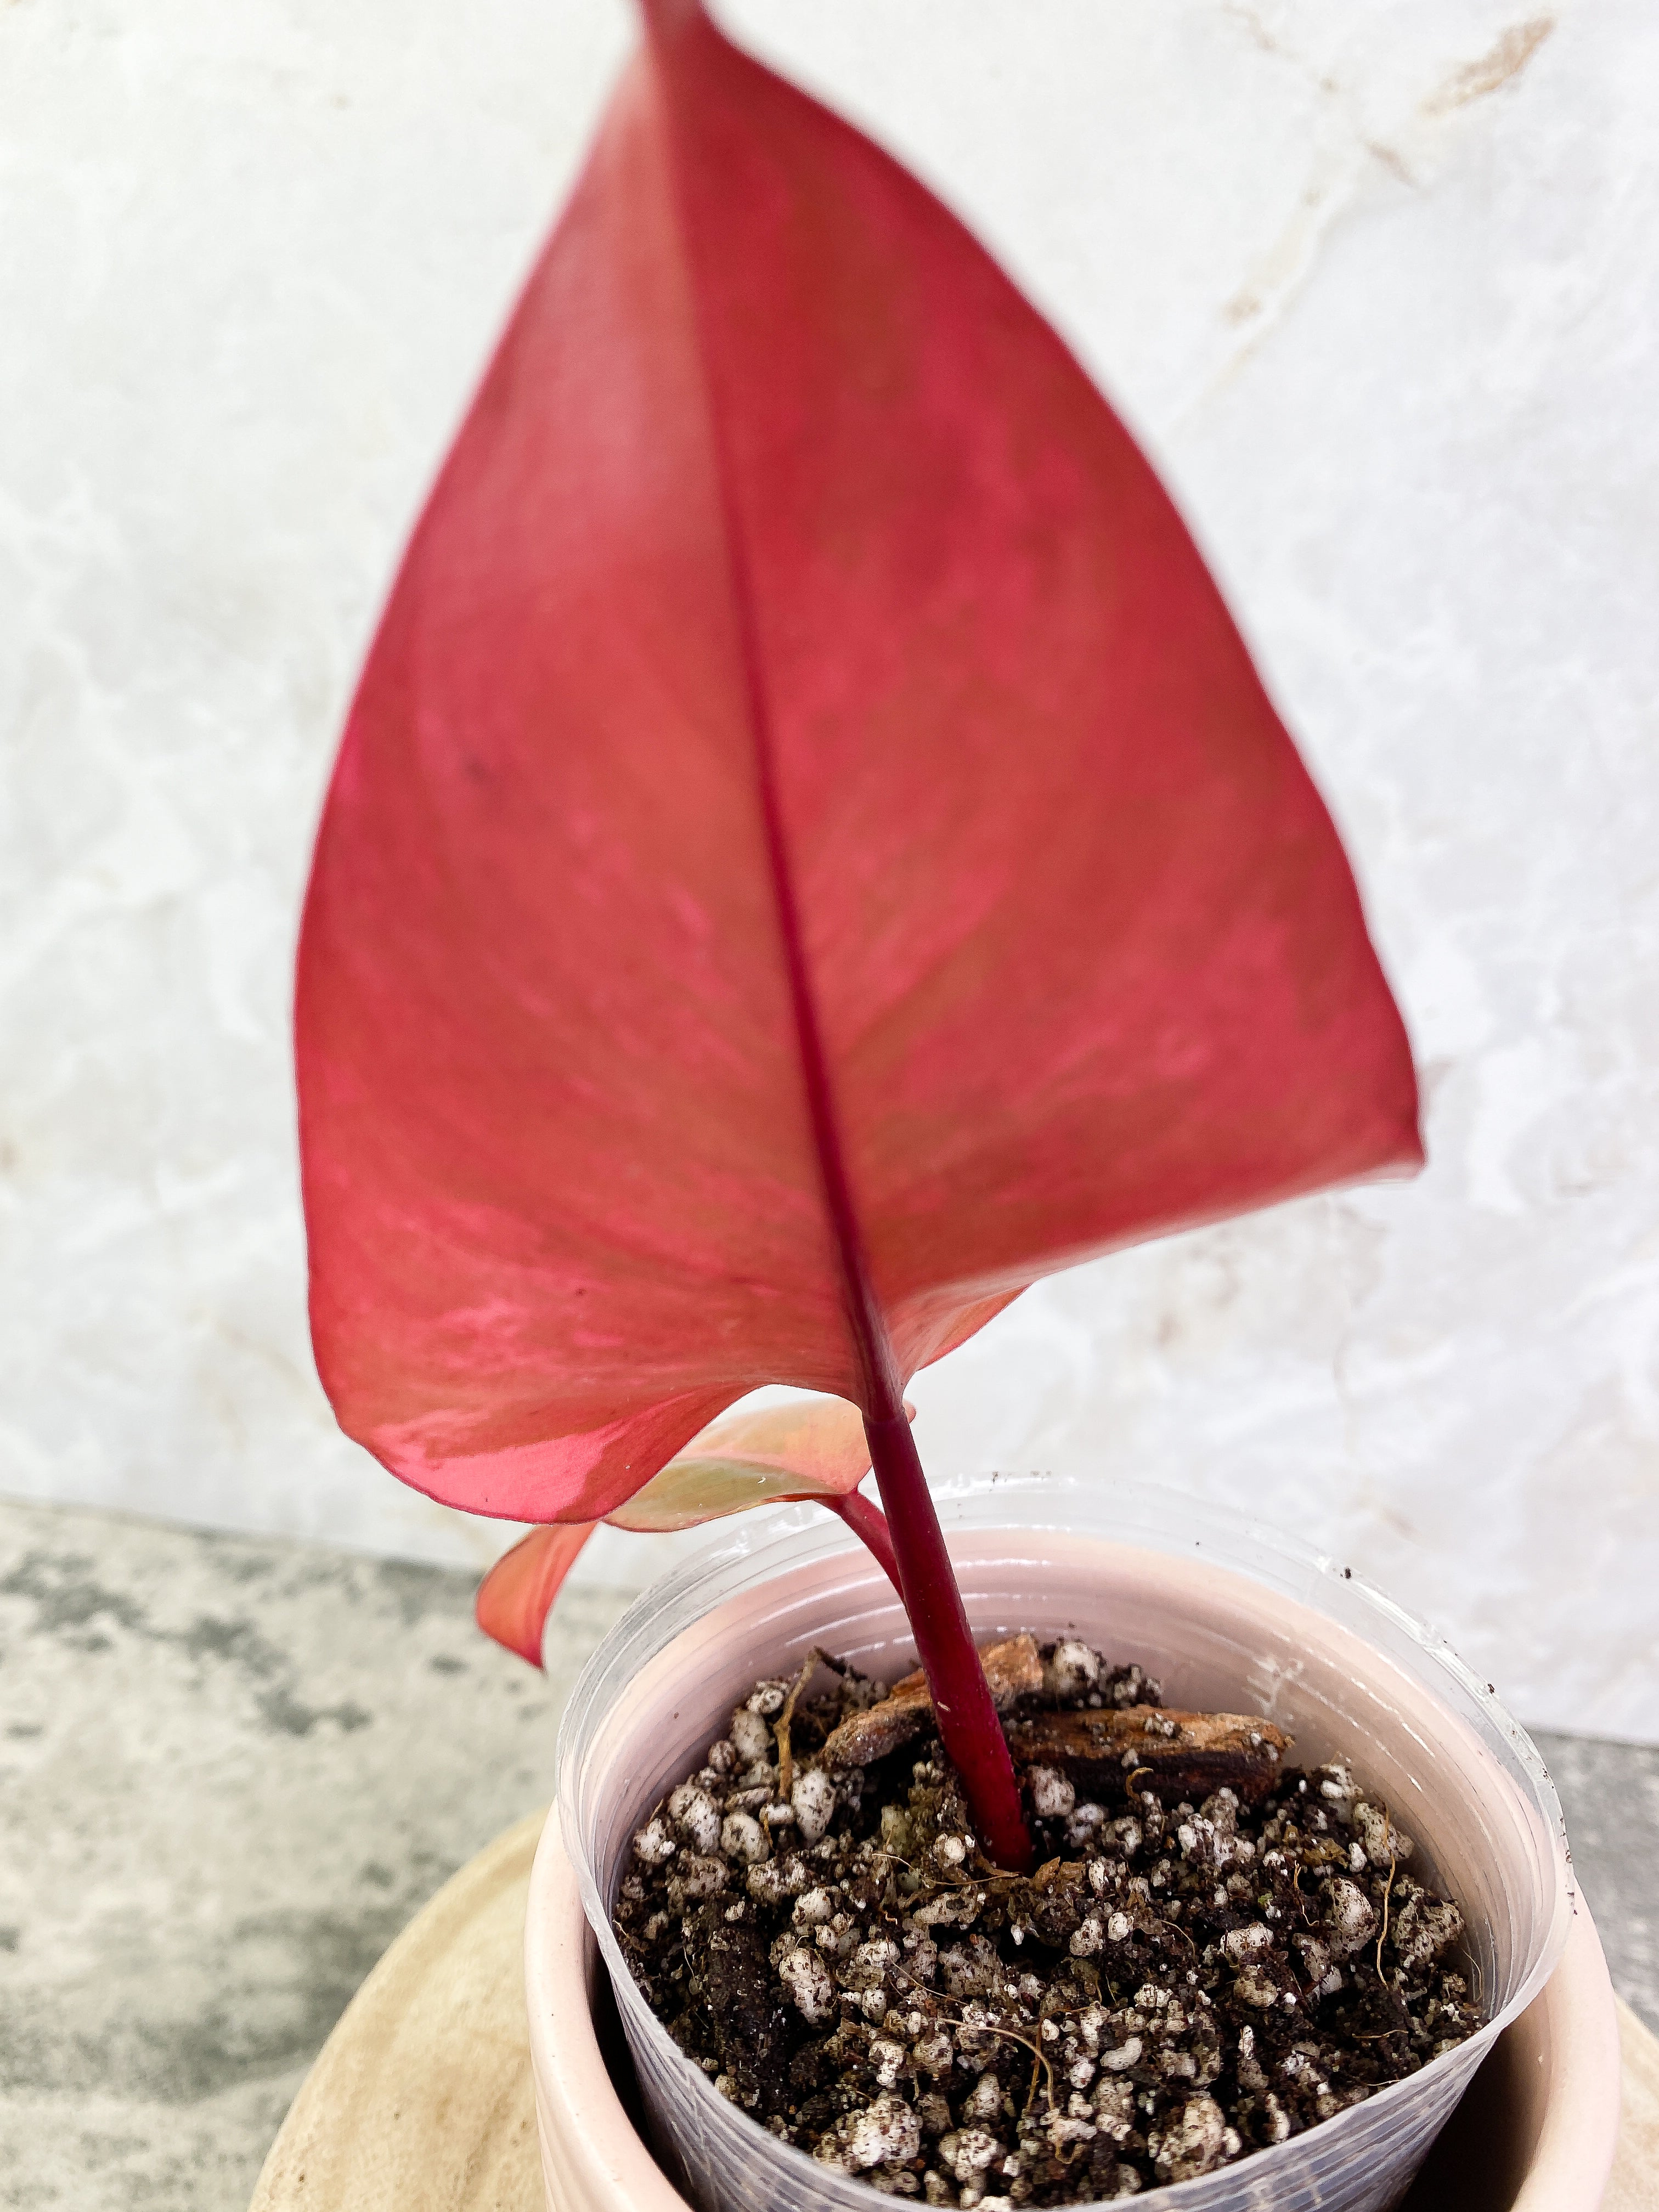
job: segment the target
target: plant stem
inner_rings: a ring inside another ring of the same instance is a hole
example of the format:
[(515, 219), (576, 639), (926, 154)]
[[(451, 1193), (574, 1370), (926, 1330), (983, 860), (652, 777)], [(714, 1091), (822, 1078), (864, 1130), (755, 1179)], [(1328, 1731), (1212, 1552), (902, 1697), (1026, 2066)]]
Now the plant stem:
[(1021, 1872), (1030, 1869), (1034, 1855), (1007, 1746), (976, 1649), (908, 1419), (901, 1410), (896, 1419), (865, 1420), (865, 1427), (898, 1568), (897, 1582), (928, 1681), (940, 1741), (960, 1775), (986, 1849), (1000, 1865)]
[[(1000, 1863), (1024, 1870), (1034, 1858), (1009, 1756), (903, 1410), (902, 1387), (887, 1321), (870, 1270), (835, 1105), (834, 1090), (812, 984), (779, 783), (776, 730), (759, 636), (747, 532), (735, 486), (718, 347), (709, 341), (699, 264), (705, 252), (693, 173), (684, 161), (676, 100), (690, 97), (683, 71), (665, 69), (678, 197), (692, 271), (694, 310), (709, 407), (708, 424), (723, 526), (736, 644), (754, 753), (757, 795), (775, 896), (783, 967), (793, 1017), (804, 1094), (858, 1377), (853, 1391), (861, 1407), (896, 1560), (897, 1581), (931, 1690), (942, 1741), (962, 1779), (981, 1840)], [(677, 42), (720, 37), (696, 0), (643, 0), (648, 37), (664, 52)]]
[(855, 1492), (819, 1498), (819, 1502), (842, 1518), (872, 1553), (903, 1602), (903, 1592), (890, 1526), (883, 1512), (873, 1502)]

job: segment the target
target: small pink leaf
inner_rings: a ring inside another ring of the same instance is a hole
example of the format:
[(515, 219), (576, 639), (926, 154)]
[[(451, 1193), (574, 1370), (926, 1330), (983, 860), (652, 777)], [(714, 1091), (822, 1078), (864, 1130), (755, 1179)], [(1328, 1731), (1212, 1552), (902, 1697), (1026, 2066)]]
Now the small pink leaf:
[(490, 1568), (481, 1583), (474, 1604), (478, 1626), (494, 1640), (536, 1667), (542, 1665), (543, 1634), (546, 1617), (571, 1566), (592, 1533), (595, 1523), (565, 1523), (534, 1528)]
[(679, 1529), (770, 1502), (789, 1498), (836, 1498), (855, 1490), (870, 1469), (870, 1452), (860, 1411), (844, 1400), (819, 1399), (728, 1416), (706, 1428), (636, 1493), (605, 1517), (613, 1526), (641, 1531)]
[[(817, 1498), (842, 1504), (869, 1470), (870, 1455), (861, 1416), (844, 1401), (819, 1399), (731, 1415), (704, 1430), (626, 1504), (607, 1517), (611, 1525), (637, 1531), (676, 1531), (769, 1502)], [(545, 1620), (570, 1567), (597, 1524), (555, 1524), (532, 1531), (489, 1570), (480, 1586), (475, 1607), (479, 1625), (493, 1639), (539, 1666)], [(879, 1514), (873, 1506), (853, 1512), (849, 1521), (892, 1575), (891, 1544)]]

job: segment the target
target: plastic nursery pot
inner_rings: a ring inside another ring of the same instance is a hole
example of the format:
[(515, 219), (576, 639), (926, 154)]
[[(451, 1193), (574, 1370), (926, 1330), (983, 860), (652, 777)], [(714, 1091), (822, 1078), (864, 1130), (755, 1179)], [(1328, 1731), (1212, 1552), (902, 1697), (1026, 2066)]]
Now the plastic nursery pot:
[[(1559, 1804), (1526, 1735), (1447, 1647), (1383, 1596), (1297, 1540), (1277, 1536), (1212, 1506), (1148, 1490), (1049, 1478), (1003, 1478), (941, 1494), (941, 1514), (975, 1634), (1079, 1632), (1115, 1660), (1139, 1660), (1177, 1708), (1259, 1711), (1294, 1736), (1298, 1764), (1346, 1755), (1418, 1841), (1427, 1871), (1462, 1905), (1487, 2021), (1480, 2033), (1412, 2076), (1287, 2142), (1156, 2193), (1171, 2212), (1382, 2212), (1397, 2201), (1494, 2041), (1540, 1991), (1567, 1939), (1574, 1902)], [(758, 1676), (786, 1672), (816, 1643), (889, 1680), (915, 1663), (907, 1622), (880, 1571), (828, 1515), (795, 1507), (733, 1522), (630, 1608), (589, 1661), (568, 1706), (559, 1741), (559, 1829), (614, 1993), (658, 2158), (700, 2212), (868, 2212), (875, 2192), (774, 2137), (720, 2095), (650, 2012), (627, 1970), (608, 1915), (635, 1829), (669, 1789), (693, 1767)], [(605, 2174), (557, 2176), (570, 2141), (548, 2109), (562, 2062), (544, 2046), (556, 2029), (532, 2001), (531, 2030), (550, 2203), (585, 2203)], [(631, 2167), (639, 2144), (613, 2151), (630, 2169), (617, 2203), (672, 2204), (661, 2173)], [(1599, 2147), (1587, 2146), (1585, 2212), (1600, 2200)], [(531, 1978), (536, 1987), (538, 1901), (532, 1883)]]
[[(1601, 1947), (1581, 1898), (1562, 1958), (1540, 1995), (1499, 2038), (1403, 2199), (1400, 2212), (1593, 2212), (1601, 2206), (1620, 2125), (1620, 2050), (1617, 2013)], [(633, 2076), (573, 1863), (564, 1849), (556, 1810), (546, 1820), (528, 1892), (525, 1937), (526, 1996), (532, 2030), (533, 2083), (548, 2212), (687, 2212), (686, 2203), (658, 2166), (635, 2124)], [(615, 2031), (602, 2036), (601, 2016)]]

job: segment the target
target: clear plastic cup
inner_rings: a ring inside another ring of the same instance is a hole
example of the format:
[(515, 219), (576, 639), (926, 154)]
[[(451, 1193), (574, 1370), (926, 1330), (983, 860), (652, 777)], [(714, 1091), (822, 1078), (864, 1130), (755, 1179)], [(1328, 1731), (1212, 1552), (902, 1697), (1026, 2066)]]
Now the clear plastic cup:
[[(1461, 1904), (1486, 2026), (1455, 2050), (1312, 2130), (1202, 2178), (1152, 2192), (1176, 2212), (1382, 2212), (1396, 2203), (1493, 2042), (1542, 1989), (1569, 1932), (1573, 1889), (1559, 1807), (1547, 1774), (1526, 1735), (1443, 1641), (1349, 1571), (1307, 1547), (1213, 1506), (1159, 1491), (1070, 1479), (999, 1477), (939, 1489), (940, 1513), (975, 1634), (1079, 1632), (1114, 1661), (1140, 1661), (1176, 1708), (1257, 1711), (1287, 1730), (1303, 1765), (1344, 1754), (1419, 1844), (1419, 1866)], [(609, 1918), (634, 1832), (669, 1788), (695, 1766), (757, 1677), (787, 1673), (815, 1643), (890, 1680), (914, 1663), (914, 1645), (890, 1586), (839, 1522), (817, 1508), (799, 1505), (720, 1523), (707, 1546), (639, 1599), (596, 1650), (569, 1699), (558, 1743), (560, 1821), (626, 2033), (658, 2158), (702, 2212), (870, 2212), (875, 2191), (776, 2138), (718, 2094), (653, 2015), (629, 1972)]]

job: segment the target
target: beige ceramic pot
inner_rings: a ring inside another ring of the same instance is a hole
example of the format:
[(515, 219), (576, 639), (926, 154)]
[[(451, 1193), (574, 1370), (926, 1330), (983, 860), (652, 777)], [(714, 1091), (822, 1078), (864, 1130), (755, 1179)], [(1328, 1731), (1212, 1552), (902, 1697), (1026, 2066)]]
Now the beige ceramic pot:
[[(1463, 2118), (1480, 2122), (1474, 2168), (1449, 2185), (1460, 2132), (1449, 2131), (1411, 2200), (1540, 2212), (1595, 2212), (1619, 2125), (1617, 2020), (1594, 1930), (1574, 1904), (1553, 1792), (1528, 1741), (1441, 1644), (1332, 1564), (1219, 1513), (1159, 1495), (1049, 1482), (963, 1494), (945, 1508), (946, 1529), (975, 1633), (1072, 1628), (1161, 1676), (1172, 1705), (1265, 1712), (1295, 1736), (1299, 1759), (1348, 1752), (1466, 1910), (1484, 1980), (1506, 2032)], [(798, 1512), (768, 1528), (741, 1524), (634, 1608), (597, 1653), (572, 1700), (561, 1743), (561, 1808), (544, 1838), (531, 1883), (526, 1937), (532, 2056), (550, 2212), (667, 2212), (684, 2203), (641, 2139), (646, 2124), (690, 2196), (714, 2209), (873, 2203), (873, 2194), (764, 2137), (680, 2058), (625, 1978), (619, 1986), (635, 2067), (617, 2037), (606, 2053), (595, 2018), (616, 2020), (604, 1987), (605, 1908), (634, 1827), (695, 1757), (758, 1674), (781, 1671), (816, 1641), (889, 1678), (908, 1661), (907, 1626), (880, 1573), (835, 1529)], [(1262, 2203), (1365, 2208), (1395, 2203), (1478, 2063), (1460, 2052), (1308, 2135), (1158, 2198), (1199, 2212)], [(625, 2109), (617, 2085), (644, 2081), (649, 2112)]]

